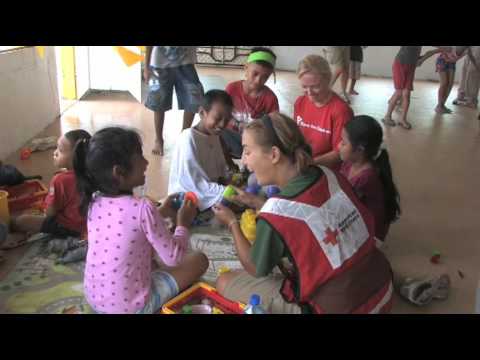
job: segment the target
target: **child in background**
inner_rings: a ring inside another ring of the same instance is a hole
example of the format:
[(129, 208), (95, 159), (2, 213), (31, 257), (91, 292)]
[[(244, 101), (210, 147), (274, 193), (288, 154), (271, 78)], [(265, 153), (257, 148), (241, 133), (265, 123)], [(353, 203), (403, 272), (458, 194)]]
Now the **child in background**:
[(468, 56), (465, 59), (463, 66), (461, 80), (458, 89), (457, 97), (453, 102), (454, 105), (458, 105), (470, 107), (476, 109), (478, 104), (478, 97), (480, 86), (480, 46), (468, 46), (466, 51)]
[(354, 89), (356, 82), (360, 79), (361, 75), (361, 65), (363, 61), (363, 50), (368, 46), (350, 46), (350, 68), (349, 75), (351, 80), (349, 94), (352, 95), (359, 95), (359, 93)]
[(435, 112), (439, 114), (447, 114), (452, 113), (452, 110), (446, 107), (445, 104), (451, 92), (454, 83), (456, 67), (456, 62), (460, 59), (463, 54), (457, 52), (454, 46), (451, 50), (441, 52), (436, 61), (436, 71), (439, 75), (440, 83), (438, 91), (438, 103), (435, 108)]
[(240, 158), (242, 153), (241, 136), (243, 129), (251, 120), (261, 118), (263, 115), (279, 111), (278, 99), (272, 90), (265, 84), (274, 72), (276, 60), (276, 56), (271, 49), (261, 47), (257, 47), (252, 49), (245, 66), (245, 80), (236, 81), (228, 84), (225, 90), (232, 97), (233, 103), (233, 120), (228, 125), (226, 130), (222, 131), (221, 136), (229, 152), (236, 158)]
[[(90, 141), (81, 142), (77, 147), (75, 153), (74, 166), (81, 198), (80, 212), (88, 218), (88, 228), (89, 244), (84, 277), (84, 287), (85, 297), (94, 310), (100, 313), (157, 313), (164, 303), (197, 280), (207, 270), (208, 260), (202, 253), (186, 254), (190, 226), (197, 211), (191, 201), (186, 201), (176, 215), (177, 223), (173, 236), (168, 230), (163, 216), (174, 214), (172, 207), (172, 197), (168, 198), (159, 211), (149, 198), (141, 198), (133, 196), (133, 188), (145, 184), (145, 172), (149, 162), (143, 157), (141, 139), (135, 131), (111, 126), (97, 132)], [(151, 271), (153, 250), (158, 254), (165, 265), (171, 267), (168, 271)]]
[(57, 168), (66, 169), (54, 176), (50, 184), (48, 194), (45, 199), (46, 215), (22, 215), (12, 220), (12, 230), (18, 232), (26, 233), (28, 235), (40, 232), (50, 234), (56, 238), (81, 237), (86, 228), (86, 222), (84, 217), (80, 215), (79, 210), (80, 201), (77, 189), (77, 180), (73, 168), (73, 159), (75, 146), (82, 141), (90, 139), (91, 135), (85, 130), (80, 129), (67, 132), (59, 138), (57, 148), (54, 152), (53, 157), (54, 164)]
[[(422, 46), (401, 46), (399, 51), (396, 56), (392, 67), (393, 79), (395, 91), (389, 100), (387, 112), (382, 121), (387, 126), (394, 126), (398, 125), (409, 131), (412, 127), (411, 123), (407, 121), (408, 110), (410, 105), (410, 97), (413, 90), (413, 86), (416, 68), (433, 55), (441, 51), (440, 49), (427, 51), (424, 55), (421, 55)], [(401, 101), (402, 113), (401, 120), (397, 123), (392, 119), (392, 114), (399, 101)]]
[(340, 95), (344, 101), (350, 104), (350, 99), (347, 93), (347, 87), (349, 75), (350, 67), (350, 46), (327, 46), (324, 50), (324, 54), (332, 68), (332, 78), (331, 87), (333, 88), (339, 76), (340, 77), (342, 94)]
[(228, 164), (233, 164), (231, 159), (227, 160), (221, 145), (220, 134), (231, 117), (233, 105), (231, 97), (224, 90), (210, 90), (204, 96), (199, 113), (201, 121), (195, 126), (185, 130), (181, 133), (176, 146), (172, 154), (168, 190), (168, 194), (191, 191), (197, 195), (199, 202), (198, 206), (201, 212), (221, 201), (229, 177)]
[(397, 220), (401, 212), (399, 202), (399, 194), (393, 180), (391, 167), (387, 150), (381, 147), (383, 136), (382, 127), (370, 116), (361, 115), (354, 118), (346, 124), (342, 132), (342, 140), (339, 146), (340, 155), (343, 161), (340, 171), (350, 182), (360, 200), (370, 211), (375, 219), (375, 235), (377, 239), (383, 242), (388, 232), (390, 224)]

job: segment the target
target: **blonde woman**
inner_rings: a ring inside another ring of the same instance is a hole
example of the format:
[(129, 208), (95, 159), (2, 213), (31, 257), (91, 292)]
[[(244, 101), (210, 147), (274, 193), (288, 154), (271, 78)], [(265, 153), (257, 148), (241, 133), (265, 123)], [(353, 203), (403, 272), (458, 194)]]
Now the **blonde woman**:
[(299, 97), (296, 101), (294, 107), (294, 119), (299, 127), (307, 142), (312, 148), (313, 164), (327, 166), (339, 171), (341, 161), (338, 150), (338, 146), (341, 141), (342, 131), (346, 123), (353, 118), (353, 112), (349, 105), (343, 100), (332, 90), (330, 86), (332, 75), (328, 62), (323, 57), (316, 55), (309, 55), (299, 62), (297, 74), (305, 95)]

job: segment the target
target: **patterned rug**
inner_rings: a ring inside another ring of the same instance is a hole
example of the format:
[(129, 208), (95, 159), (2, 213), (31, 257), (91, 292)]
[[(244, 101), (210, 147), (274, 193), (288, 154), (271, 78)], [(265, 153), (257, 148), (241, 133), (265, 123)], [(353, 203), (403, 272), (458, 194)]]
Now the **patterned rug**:
[(56, 254), (45, 258), (42, 254), (43, 245), (40, 241), (32, 244), (23, 257), (14, 268), (0, 284), (0, 313), (7, 314), (48, 314), (71, 313), (92, 313), (92, 309), (87, 304), (83, 296), (83, 285), (82, 285), (84, 262), (80, 262), (66, 265), (55, 265)]
[[(14, 268), (0, 284), (0, 314), (59, 314), (63, 313), (76, 314), (87, 314), (94, 313), (83, 297), (83, 278), (84, 262), (80, 262), (66, 265), (55, 265), (56, 254), (46, 257), (42, 255), (43, 245), (40, 241), (32, 244), (23, 257)], [(201, 280), (214, 285), (220, 268), (226, 267), (232, 270), (242, 268), (238, 259), (231, 234), (226, 228), (218, 225), (199, 226), (192, 229), (191, 244), (192, 249), (204, 252), (210, 260), (210, 265), (205, 275)]]

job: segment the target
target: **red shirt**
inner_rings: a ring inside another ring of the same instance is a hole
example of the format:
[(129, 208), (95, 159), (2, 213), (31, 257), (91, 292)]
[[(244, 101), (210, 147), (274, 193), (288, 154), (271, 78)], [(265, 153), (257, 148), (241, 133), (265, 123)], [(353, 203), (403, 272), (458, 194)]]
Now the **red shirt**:
[[(244, 93), (242, 84), (244, 80), (241, 80), (228, 84), (225, 90), (232, 98), (234, 106), (233, 111), (233, 117), (239, 122), (247, 123), (254, 119), (260, 118), (264, 115), (273, 112), (279, 112), (279, 107), (278, 100), (275, 94), (269, 87), (265, 86), (259, 96), (255, 98), (249, 96)], [(227, 128), (238, 131), (238, 124), (230, 122)]]
[(307, 96), (302, 96), (297, 99), (294, 106), (294, 118), (307, 141), (312, 147), (313, 157), (326, 154), (333, 150), (338, 151), (338, 146), (341, 141), (342, 130), (345, 124), (353, 118), (353, 112), (346, 102), (340, 98), (337, 94), (334, 94), (327, 104), (321, 107), (317, 107)]
[(79, 212), (80, 198), (76, 186), (76, 179), (73, 171), (69, 170), (55, 175), (50, 183), (49, 192), (45, 199), (45, 207), (52, 205), (55, 207), (56, 211), (55, 219), (57, 223), (70, 230), (76, 231), (80, 233), (85, 229), (86, 222)]
[(384, 189), (378, 174), (374, 168), (368, 168), (364, 170), (351, 179), (349, 179), (349, 175), (352, 164), (348, 162), (344, 162), (341, 167), (340, 173), (348, 179), (360, 201), (364, 204), (374, 217), (375, 223), (375, 236), (383, 242), (389, 230), (389, 224), (385, 224), (385, 206)]

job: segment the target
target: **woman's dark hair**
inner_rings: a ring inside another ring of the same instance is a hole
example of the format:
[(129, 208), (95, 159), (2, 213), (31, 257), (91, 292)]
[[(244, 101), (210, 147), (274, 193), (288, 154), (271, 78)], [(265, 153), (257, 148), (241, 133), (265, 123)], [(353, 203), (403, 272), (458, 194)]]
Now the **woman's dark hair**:
[(385, 218), (387, 225), (396, 221), (401, 213), (400, 202), (400, 196), (396, 187), (393, 181), (393, 176), (388, 153), (386, 149), (380, 149), (383, 139), (383, 130), (377, 121), (372, 117), (364, 115), (355, 116), (355, 117), (345, 125), (345, 131), (347, 132), (349, 140), (354, 150), (359, 150), (363, 151), (368, 160), (375, 166), (379, 175), (382, 184), (384, 188), (385, 198)]
[(201, 107), (208, 112), (210, 111), (214, 103), (221, 103), (229, 108), (233, 108), (233, 101), (231, 97), (227, 92), (223, 90), (214, 89), (210, 90), (204, 94), (201, 104)]
[(76, 144), (81, 140), (86, 139), (90, 139), (91, 137), (90, 133), (82, 129), (76, 129), (78, 130), (73, 130), (66, 133), (64, 135), (71, 144), (72, 148), (73, 149), (74, 149)]
[[(271, 49), (264, 47), (255, 47), (253, 48), (252, 48), (250, 53), (249, 55), (256, 52), (266, 52), (272, 55), (276, 61), (277, 56), (275, 54)], [(272, 70), (274, 70), (274, 66), (270, 63), (262, 60), (256, 60), (258, 61), (254, 61), (254, 63), (261, 65), (268, 68)]]
[(118, 183), (113, 176), (113, 167), (118, 166), (126, 175), (132, 168), (132, 158), (134, 154), (142, 154), (142, 142), (140, 136), (135, 130), (117, 127), (108, 127), (95, 133), (93, 137), (89, 140), (80, 141), (75, 148), (74, 154), (73, 165), (77, 181), (77, 187), (81, 197), (80, 210), (81, 214), (85, 216), (87, 214), (89, 205), (92, 200), (92, 196), (97, 190), (108, 195), (118, 195), (120, 192)]

